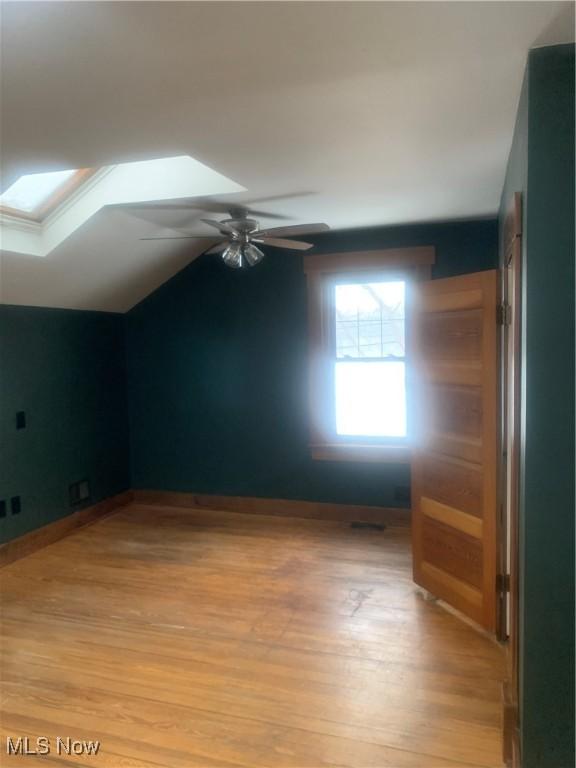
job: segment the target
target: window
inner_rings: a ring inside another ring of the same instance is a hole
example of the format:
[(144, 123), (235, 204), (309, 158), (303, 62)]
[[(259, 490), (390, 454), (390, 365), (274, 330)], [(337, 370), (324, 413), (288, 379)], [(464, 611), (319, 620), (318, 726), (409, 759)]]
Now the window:
[(310, 408), (312, 457), (319, 459), (372, 460), (408, 461), (409, 457), (410, 422), (407, 389), (409, 358), (406, 352), (407, 309), (412, 282), (428, 278), (434, 258), (433, 247), (359, 253), (310, 256), (305, 259), (310, 302)]
[(405, 438), (407, 434), (405, 376), (405, 281), (391, 281), (336, 284), (334, 288), (335, 360), (334, 364), (335, 408), (336, 431), (338, 435), (374, 437)]
[(43, 204), (67, 181), (75, 174), (74, 170), (25, 175), (21, 177), (0, 196), (0, 203), (4, 206), (31, 214), (39, 206)]
[(6, 213), (35, 221), (40, 221), (60, 204), (69, 194), (94, 173), (93, 169), (81, 169), (32, 174), (22, 176), (0, 195), (0, 212)]

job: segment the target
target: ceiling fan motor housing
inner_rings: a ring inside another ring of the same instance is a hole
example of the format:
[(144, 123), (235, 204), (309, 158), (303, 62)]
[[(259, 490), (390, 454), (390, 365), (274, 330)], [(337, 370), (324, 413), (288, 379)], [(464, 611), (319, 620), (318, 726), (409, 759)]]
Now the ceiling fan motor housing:
[(259, 222), (253, 219), (245, 218), (236, 219), (232, 218), (221, 222), (221, 224), (230, 229), (234, 233), (239, 235), (248, 237), (252, 233), (257, 232), (260, 228)]

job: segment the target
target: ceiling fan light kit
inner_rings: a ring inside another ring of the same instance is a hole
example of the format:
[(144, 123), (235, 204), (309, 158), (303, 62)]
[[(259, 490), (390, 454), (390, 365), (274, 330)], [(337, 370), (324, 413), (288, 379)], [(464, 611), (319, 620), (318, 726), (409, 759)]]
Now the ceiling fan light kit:
[(244, 244), (237, 242), (233, 242), (227, 246), (222, 254), (222, 257), (226, 265), (233, 268), (241, 268), (245, 266), (255, 266), (264, 257), (264, 253), (256, 246), (251, 243)]
[[(283, 226), (265, 229), (260, 229), (260, 223), (249, 215), (270, 216), (278, 218), (287, 218), (274, 214), (252, 210), (246, 207), (215, 201), (198, 205), (192, 203), (148, 204), (122, 205), (123, 208), (128, 208), (149, 210), (155, 208), (177, 210), (187, 209), (220, 212), (227, 211), (230, 218), (220, 221), (201, 217), (200, 221), (218, 230), (223, 239), (208, 249), (207, 254), (221, 254), (225, 264), (233, 269), (254, 266), (262, 260), (265, 254), (256, 244), (292, 250), (307, 250), (313, 247), (313, 243), (288, 239), (295, 235), (322, 232), (329, 230), (328, 225), (321, 223), (302, 225)], [(206, 239), (205, 236), (185, 235), (186, 236), (140, 238), (144, 240), (159, 240)]]

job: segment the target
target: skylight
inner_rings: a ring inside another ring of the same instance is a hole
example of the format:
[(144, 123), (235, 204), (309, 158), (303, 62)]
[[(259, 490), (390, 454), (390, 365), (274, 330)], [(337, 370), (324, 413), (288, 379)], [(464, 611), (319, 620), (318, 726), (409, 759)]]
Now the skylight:
[(170, 201), (215, 195), (228, 195), (245, 191), (247, 189), (189, 156), (177, 156), (125, 163), (97, 168), (88, 168), (23, 176), (0, 196), (0, 250), (44, 257), (58, 246), (75, 231), (103, 208), (130, 203)]
[(55, 193), (77, 174), (77, 169), (53, 172), (23, 175), (0, 196), (0, 206), (30, 214), (49, 202)]

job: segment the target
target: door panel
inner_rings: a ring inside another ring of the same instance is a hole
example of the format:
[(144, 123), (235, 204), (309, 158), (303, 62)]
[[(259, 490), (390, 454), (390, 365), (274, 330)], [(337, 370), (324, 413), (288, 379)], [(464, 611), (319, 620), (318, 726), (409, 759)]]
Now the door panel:
[(479, 538), (454, 529), (453, 525), (447, 525), (426, 515), (423, 522), (423, 557), (426, 562), (445, 571), (450, 574), (478, 589), (482, 589), (482, 546)]
[(480, 440), (482, 436), (482, 391), (480, 387), (462, 386), (453, 386), (446, 384), (436, 384), (432, 385), (434, 389), (435, 409), (433, 416), (434, 430), (439, 436), (444, 435), (452, 436), (456, 440), (460, 438), (464, 439), (472, 437)]
[(491, 631), (496, 628), (496, 580), (497, 562), (496, 539), (497, 463), (497, 333), (496, 322), (497, 272), (490, 271), (420, 284), (415, 301), (414, 338), (414, 359), (417, 425), (416, 443), (412, 470), (414, 580), (428, 591), (449, 603)]
[(421, 468), (421, 489), (423, 497), (456, 508), (469, 515), (482, 518), (482, 473), (479, 467), (453, 459), (442, 456), (424, 455), (422, 459)]
[(427, 310), (430, 314), (429, 323), (422, 330), (423, 343), (426, 349), (433, 353), (435, 360), (455, 360), (478, 359), (481, 347), (482, 331), (482, 311), (469, 310), (465, 311), (434, 311), (428, 302)]

